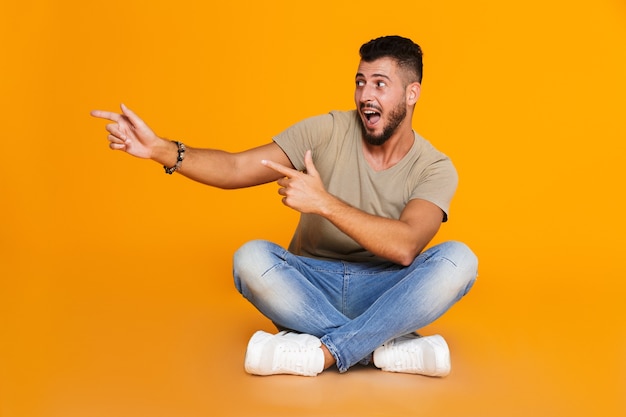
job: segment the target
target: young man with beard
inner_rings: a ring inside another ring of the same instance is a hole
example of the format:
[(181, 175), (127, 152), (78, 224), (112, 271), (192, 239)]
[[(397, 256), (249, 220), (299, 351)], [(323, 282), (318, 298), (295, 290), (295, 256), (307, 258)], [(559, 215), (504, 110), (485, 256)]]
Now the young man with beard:
[(106, 126), (110, 148), (159, 162), (170, 175), (175, 171), (201, 183), (225, 189), (240, 188), (277, 181), (283, 204), (302, 214), (288, 250), (268, 241), (257, 240), (246, 243), (234, 254), (234, 277), (237, 290), (282, 331), (275, 334), (257, 331), (248, 342), (245, 363), (246, 372), (258, 375), (287, 374), (313, 376), (335, 364), (341, 373), (358, 363), (373, 363), (385, 371), (444, 376), (451, 370), (447, 342), (439, 335), (421, 337), (414, 332), (438, 318), (470, 290), (477, 275), (477, 258), (465, 244), (449, 241), (424, 250), (448, 216), (449, 205), (457, 185), (457, 173), (449, 159), (411, 129), (413, 112), (420, 93), (422, 74), (422, 53), (420, 47), (409, 39), (394, 35), (372, 40), (361, 47), (355, 87), (355, 111), (335, 112), (303, 120), (275, 137), (271, 143), (239, 153), (193, 148), (158, 137), (136, 114), (122, 105), (122, 114), (94, 110), (91, 115), (113, 121)]

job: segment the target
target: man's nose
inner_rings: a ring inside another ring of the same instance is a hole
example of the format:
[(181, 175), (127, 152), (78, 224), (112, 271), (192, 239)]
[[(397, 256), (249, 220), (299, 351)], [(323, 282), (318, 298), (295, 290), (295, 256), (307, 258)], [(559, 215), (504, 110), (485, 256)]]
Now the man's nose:
[(358, 100), (362, 103), (365, 103), (373, 101), (374, 99), (373, 89), (366, 85), (361, 88), (360, 100)]

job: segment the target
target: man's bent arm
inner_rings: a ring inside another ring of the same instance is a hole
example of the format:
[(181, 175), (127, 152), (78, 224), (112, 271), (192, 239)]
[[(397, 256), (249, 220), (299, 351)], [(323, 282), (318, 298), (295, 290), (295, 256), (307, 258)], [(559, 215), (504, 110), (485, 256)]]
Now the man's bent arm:
[(398, 220), (386, 218), (370, 214), (349, 205), (333, 197), (319, 214), (324, 217), (370, 252), (376, 255), (402, 265), (406, 266), (410, 265), (437, 233), (442, 222), (443, 212), (438, 206), (426, 200), (416, 199), (409, 201)]
[(284, 175), (278, 182), (281, 187), (278, 193), (283, 196), (283, 203), (299, 212), (316, 214), (325, 218), (367, 250), (376, 255), (402, 265), (409, 265), (437, 233), (443, 218), (443, 211), (433, 203), (420, 199), (413, 199), (407, 203), (399, 219), (391, 219), (369, 214), (346, 203), (327, 192), (312, 160), (311, 151), (307, 151), (305, 155), (306, 172), (300, 172), (272, 161), (264, 160), (263, 164)]

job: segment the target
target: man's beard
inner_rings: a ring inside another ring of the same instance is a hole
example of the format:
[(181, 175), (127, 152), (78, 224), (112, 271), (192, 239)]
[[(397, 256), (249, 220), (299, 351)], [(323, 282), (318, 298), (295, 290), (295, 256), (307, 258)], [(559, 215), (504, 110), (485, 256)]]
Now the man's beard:
[(361, 125), (363, 137), (368, 144), (376, 146), (381, 146), (393, 135), (398, 127), (405, 119), (407, 111), (404, 103), (399, 103), (392, 111), (389, 116), (389, 121), (387, 125), (383, 127), (383, 131), (378, 135), (372, 134), (368, 132), (363, 121), (361, 121)]

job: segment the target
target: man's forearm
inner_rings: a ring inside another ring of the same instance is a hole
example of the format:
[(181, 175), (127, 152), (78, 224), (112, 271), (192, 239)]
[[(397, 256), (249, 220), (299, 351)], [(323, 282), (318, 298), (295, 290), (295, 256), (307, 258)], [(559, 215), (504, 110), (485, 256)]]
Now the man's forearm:
[[(225, 189), (230, 188), (238, 188), (235, 160), (234, 155), (224, 151), (209, 149), (197, 149), (185, 145), (184, 159), (175, 171), (188, 178), (203, 184)], [(165, 143), (155, 148), (151, 159), (166, 167), (175, 167), (179, 153), (178, 148), (175, 142), (165, 141)]]
[[(262, 158), (272, 157), (280, 160), (289, 162), (282, 150), (273, 143), (239, 153), (233, 153), (226, 151), (214, 149), (186, 147), (184, 159), (176, 171), (188, 178), (206, 185), (224, 189), (232, 189), (249, 187), (273, 181), (280, 177), (277, 173), (264, 167), (261, 163)], [(176, 164), (178, 152), (176, 143), (171, 141), (165, 141), (154, 148), (151, 159), (166, 167), (171, 167)]]
[(416, 236), (415, 229), (404, 221), (386, 218), (370, 214), (349, 205), (335, 198), (334, 202), (325, 208), (324, 212), (320, 214), (332, 223), (339, 229), (374, 255), (387, 259), (392, 262), (403, 265), (409, 265), (431, 239), (428, 237), (420, 238)]

